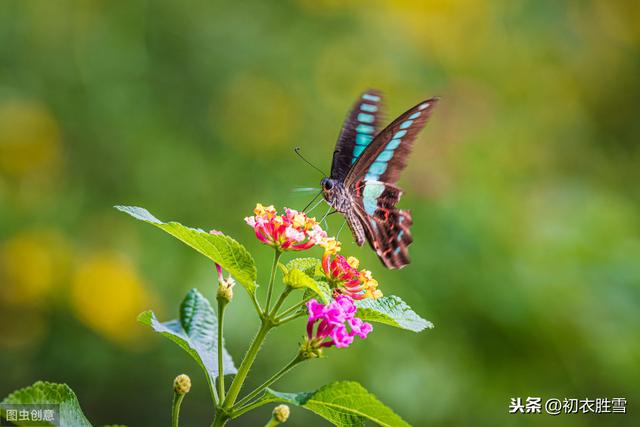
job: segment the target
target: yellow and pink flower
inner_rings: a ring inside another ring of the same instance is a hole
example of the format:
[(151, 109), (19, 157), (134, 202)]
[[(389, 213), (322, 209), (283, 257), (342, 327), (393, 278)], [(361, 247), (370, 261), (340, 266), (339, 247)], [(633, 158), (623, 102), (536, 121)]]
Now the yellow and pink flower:
[(359, 264), (359, 260), (354, 257), (345, 258), (334, 251), (328, 250), (325, 245), (325, 252), (322, 258), (322, 270), (332, 286), (337, 292), (357, 300), (368, 298), (378, 298), (382, 296), (382, 292), (378, 289), (378, 282), (372, 276), (371, 272), (367, 270), (358, 270)]
[(272, 206), (265, 207), (261, 204), (257, 204), (254, 210), (254, 215), (245, 218), (245, 222), (254, 229), (257, 238), (262, 242), (283, 251), (293, 250), (295, 251), (308, 249), (327, 239), (327, 235), (314, 218), (308, 217), (305, 213), (285, 208), (285, 215), (278, 215), (276, 209)]

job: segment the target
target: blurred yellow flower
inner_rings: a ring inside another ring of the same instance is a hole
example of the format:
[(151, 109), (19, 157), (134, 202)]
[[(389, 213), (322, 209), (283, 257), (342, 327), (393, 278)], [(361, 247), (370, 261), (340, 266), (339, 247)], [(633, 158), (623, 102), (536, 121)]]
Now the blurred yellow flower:
[[(378, 8), (372, 9), (371, 23), (388, 31), (397, 32), (397, 36), (414, 45), (429, 61), (437, 61), (453, 69), (466, 67), (472, 60), (481, 60), (497, 51), (504, 45), (505, 41), (499, 30), (503, 27), (496, 20), (499, 15), (495, 12), (502, 2), (480, 2), (468, 0), (382, 0)], [(517, 8), (518, 4), (511, 7)]]
[(58, 124), (46, 106), (33, 102), (17, 99), (11, 99), (0, 103), (0, 171), (11, 176), (20, 177), (33, 172), (47, 172), (57, 165), (60, 159), (60, 132)]
[(136, 316), (150, 306), (150, 297), (141, 278), (127, 260), (118, 254), (106, 252), (94, 255), (81, 263), (74, 276), (71, 287), (71, 304), (76, 315), (82, 322), (111, 340), (123, 344), (129, 344), (141, 331), (136, 322)]
[(42, 305), (51, 303), (51, 298), (54, 292), (54, 288), (64, 277), (70, 262), (70, 252), (67, 241), (57, 231), (46, 229), (32, 229), (17, 234), (0, 244), (0, 281), (3, 285), (0, 294), (0, 302), (8, 305), (21, 307)]

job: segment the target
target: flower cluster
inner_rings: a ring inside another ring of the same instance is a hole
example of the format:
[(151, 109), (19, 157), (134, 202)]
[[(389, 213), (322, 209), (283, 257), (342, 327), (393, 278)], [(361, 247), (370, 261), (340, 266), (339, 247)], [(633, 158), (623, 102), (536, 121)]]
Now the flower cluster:
[(357, 335), (364, 340), (373, 329), (372, 325), (355, 316), (356, 308), (354, 301), (366, 298), (378, 298), (383, 296), (369, 270), (358, 270), (359, 262), (355, 257), (347, 258), (337, 253), (341, 250), (341, 243), (333, 237), (328, 237), (314, 218), (309, 218), (305, 213), (285, 208), (284, 215), (279, 215), (274, 207), (257, 204), (253, 216), (245, 218), (246, 223), (252, 227), (260, 241), (281, 251), (308, 249), (316, 245), (323, 246), (324, 252), (321, 263), (322, 270), (333, 291), (333, 300), (325, 305), (312, 298), (306, 305), (309, 316), (307, 323), (307, 336), (299, 352), (304, 358), (319, 357), (323, 348), (334, 346), (338, 348), (348, 347)]
[(322, 270), (332, 286), (339, 292), (352, 298), (358, 300), (366, 298), (378, 298), (382, 296), (382, 292), (378, 288), (378, 282), (372, 276), (371, 272), (367, 270), (358, 271), (359, 261), (356, 257), (345, 258), (344, 256), (337, 254), (340, 245), (334, 246), (330, 244), (326, 244), (324, 254), (322, 258)]
[[(321, 304), (317, 300), (313, 299), (307, 302), (307, 307), (309, 315), (307, 326), (307, 350), (316, 351), (324, 347), (329, 347), (334, 346), (338, 348), (344, 348), (349, 346), (353, 341), (356, 335), (363, 339), (373, 330), (372, 325), (363, 321), (359, 318), (355, 317), (356, 309), (354, 302), (350, 297), (343, 295), (339, 295), (333, 301), (326, 305)], [(317, 322), (317, 326), (314, 333), (314, 327)]]
[(314, 218), (310, 218), (303, 212), (298, 212), (296, 210), (285, 208), (285, 215), (278, 215), (276, 209), (272, 206), (265, 207), (261, 204), (257, 204), (254, 210), (254, 216), (246, 217), (245, 222), (254, 229), (257, 238), (262, 242), (283, 251), (292, 250), (303, 250), (308, 249), (326, 239), (327, 235)]

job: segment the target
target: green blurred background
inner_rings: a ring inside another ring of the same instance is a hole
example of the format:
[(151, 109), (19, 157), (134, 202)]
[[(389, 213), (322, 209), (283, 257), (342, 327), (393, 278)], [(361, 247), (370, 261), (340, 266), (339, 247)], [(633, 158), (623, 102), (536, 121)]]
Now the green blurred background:
[[(292, 147), (301, 146), (305, 155), (326, 169), (344, 116), (359, 92), (371, 86), (385, 91), (389, 119), (428, 96), (441, 95), (443, 100), (419, 140), (400, 184), (406, 191), (400, 206), (413, 209), (413, 263), (401, 271), (386, 271), (369, 249), (347, 245), (343, 252), (358, 256), (380, 281), (383, 292), (399, 295), (437, 327), (420, 335), (383, 327), (348, 350), (331, 350), (327, 359), (303, 365), (275, 387), (284, 391), (310, 390), (336, 379), (357, 379), (415, 426), (506, 425), (637, 425), (640, 393), (640, 108), (640, 7), (636, 1), (370, 1), (310, 0), (272, 1), (208, 1), (2, 1), (0, 10), (0, 396), (40, 379), (68, 383), (77, 393), (86, 415), (97, 425), (161, 426), (169, 424), (172, 379), (182, 371), (191, 375), (194, 386), (183, 406), (183, 426), (205, 426), (213, 417), (206, 384), (195, 363), (179, 349), (135, 323), (137, 313), (152, 307), (162, 320), (176, 317), (178, 302), (192, 286), (213, 298), (215, 277), (211, 263), (177, 241), (112, 209), (115, 204), (143, 205), (160, 218), (229, 233), (248, 246), (258, 259), (260, 282), (265, 281), (272, 252), (257, 242), (243, 220), (257, 202), (302, 208), (312, 194), (292, 192), (295, 187), (318, 186), (319, 175), (293, 155)], [(629, 415), (506, 415), (510, 397), (627, 397)], [(303, 320), (273, 334), (252, 372), (254, 385), (290, 359), (303, 332)], [(240, 290), (228, 313), (228, 346), (238, 363), (257, 325), (247, 295)], [(295, 408), (289, 426), (325, 425), (320, 419)], [(233, 425), (263, 425), (271, 409), (266, 407)], [(339, 228), (339, 218), (332, 217), (330, 231)]]

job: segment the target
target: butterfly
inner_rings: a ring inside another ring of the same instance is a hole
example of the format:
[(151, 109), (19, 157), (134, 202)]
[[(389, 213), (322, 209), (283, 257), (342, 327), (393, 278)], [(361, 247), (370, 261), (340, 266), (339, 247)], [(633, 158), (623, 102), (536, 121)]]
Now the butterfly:
[(334, 151), (330, 176), (322, 179), (321, 183), (323, 196), (327, 203), (345, 217), (358, 246), (362, 246), (366, 240), (385, 266), (390, 269), (402, 268), (409, 263), (408, 246), (413, 241), (410, 231), (412, 220), (410, 212), (396, 207), (403, 191), (395, 185), (400, 173), (404, 169), (414, 140), (419, 131), (423, 128), (437, 103), (439, 98), (431, 98), (416, 105), (397, 118), (381, 131), (379, 130), (382, 105), (382, 94), (376, 90), (368, 90), (360, 96), (345, 120)]

